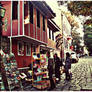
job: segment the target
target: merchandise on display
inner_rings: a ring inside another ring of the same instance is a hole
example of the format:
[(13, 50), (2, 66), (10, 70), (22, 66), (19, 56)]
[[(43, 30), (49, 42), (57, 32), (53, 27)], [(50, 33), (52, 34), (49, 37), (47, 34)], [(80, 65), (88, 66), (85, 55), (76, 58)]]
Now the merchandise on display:
[(4, 85), (2, 80), (2, 76), (0, 72), (0, 91), (4, 91), (5, 90)]
[[(48, 87), (48, 82), (47, 82), (47, 79), (48, 79), (48, 70), (47, 70), (48, 62), (46, 57), (46, 55), (43, 54), (40, 54), (38, 53), (38, 54), (33, 54), (33, 58), (35, 59), (33, 60), (33, 79), (35, 80), (33, 81), (33, 87), (39, 88), (38, 89), (44, 89)], [(34, 57), (35, 57), (35, 58)]]
[(0, 53), (2, 56), (2, 61), (0, 62), (1, 66), (1, 73), (2, 79), (4, 83), (5, 90), (22, 90), (22, 86), (21, 82), (19, 78), (19, 71), (17, 67), (17, 65), (14, 54), (12, 53), (8, 54), (10, 55), (4, 53), (3, 51), (0, 51), (2, 53)]

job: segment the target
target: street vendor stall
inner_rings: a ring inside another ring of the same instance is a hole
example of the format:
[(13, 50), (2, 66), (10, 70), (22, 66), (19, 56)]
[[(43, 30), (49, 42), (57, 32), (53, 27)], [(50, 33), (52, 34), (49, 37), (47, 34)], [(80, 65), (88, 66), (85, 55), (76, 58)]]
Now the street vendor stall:
[(23, 90), (21, 82), (19, 78), (19, 72), (17, 66), (17, 65), (14, 54), (13, 53), (7, 54), (5, 54), (1, 49), (0, 51), (0, 55), (2, 60), (0, 62), (0, 78), (2, 81), (0, 83), (1, 83), (0, 90), (3, 91), (1, 90), (10, 91), (19, 90)]
[(48, 64), (48, 59), (47, 61), (46, 55), (37, 53), (38, 54), (34, 53), (33, 56), (34, 60), (33, 58), (33, 79), (34, 79), (33, 83), (33, 87), (35, 87), (39, 89), (44, 89), (48, 87), (49, 87), (48, 76), (48, 72), (47, 68)]

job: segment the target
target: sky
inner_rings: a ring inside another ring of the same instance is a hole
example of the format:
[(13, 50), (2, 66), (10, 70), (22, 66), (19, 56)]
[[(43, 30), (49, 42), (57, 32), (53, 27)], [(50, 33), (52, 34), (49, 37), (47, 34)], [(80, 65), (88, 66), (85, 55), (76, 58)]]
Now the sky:
[(60, 28), (61, 26), (61, 20), (60, 22), (61, 18), (62, 17), (58, 17), (61, 16), (61, 12), (59, 8), (56, 0), (52, 0), (50, 1), (46, 0), (46, 2), (50, 7), (53, 11), (54, 12), (56, 13), (56, 17), (53, 19)]

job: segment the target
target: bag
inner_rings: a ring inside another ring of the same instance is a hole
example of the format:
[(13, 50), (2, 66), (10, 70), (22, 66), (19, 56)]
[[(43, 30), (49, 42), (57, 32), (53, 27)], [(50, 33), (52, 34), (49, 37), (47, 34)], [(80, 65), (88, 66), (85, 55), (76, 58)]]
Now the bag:
[(72, 78), (72, 73), (70, 68), (69, 70), (70, 78)]
[(65, 73), (65, 67), (63, 70), (63, 73)]
[(65, 73), (65, 69), (63, 65), (61, 69), (61, 74), (64, 73)]

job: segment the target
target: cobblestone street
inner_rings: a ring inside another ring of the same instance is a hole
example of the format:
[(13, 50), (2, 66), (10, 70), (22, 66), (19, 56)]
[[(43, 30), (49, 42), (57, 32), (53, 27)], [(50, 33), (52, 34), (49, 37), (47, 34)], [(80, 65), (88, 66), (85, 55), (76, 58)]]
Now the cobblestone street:
[(65, 74), (62, 74), (60, 83), (58, 84), (57, 85), (55, 89), (53, 90), (56, 91), (65, 91), (63, 90), (67, 91), (71, 90), (72, 91), (81, 91), (79, 90), (84, 91), (85, 90), (86, 91), (91, 90), (92, 92), (92, 67), (91, 69), (92, 63), (92, 57), (83, 57), (85, 58), (80, 58), (79, 62), (74, 64), (72, 64), (72, 70), (71, 68), (72, 74), (72, 79), (70, 81), (66, 81), (65, 78)]

